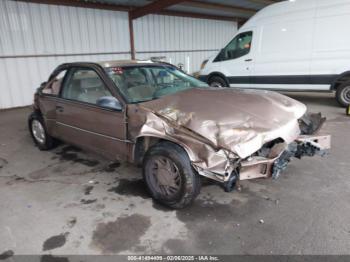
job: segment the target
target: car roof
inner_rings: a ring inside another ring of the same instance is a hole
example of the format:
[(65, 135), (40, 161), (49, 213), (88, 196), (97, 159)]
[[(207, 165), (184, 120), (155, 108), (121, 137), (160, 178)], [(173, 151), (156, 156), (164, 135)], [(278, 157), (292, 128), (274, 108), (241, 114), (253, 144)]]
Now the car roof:
[(101, 66), (105, 68), (116, 67), (138, 66), (156, 65), (154, 66), (165, 66), (163, 65), (171, 66), (175, 68), (178, 68), (174, 65), (166, 62), (159, 61), (145, 60), (110, 60), (112, 61), (88, 62), (72, 62), (64, 63), (58, 66), (53, 72), (50, 76), (50, 78), (54, 76), (59, 72), (62, 70), (65, 70), (73, 66), (78, 66), (97, 65)]

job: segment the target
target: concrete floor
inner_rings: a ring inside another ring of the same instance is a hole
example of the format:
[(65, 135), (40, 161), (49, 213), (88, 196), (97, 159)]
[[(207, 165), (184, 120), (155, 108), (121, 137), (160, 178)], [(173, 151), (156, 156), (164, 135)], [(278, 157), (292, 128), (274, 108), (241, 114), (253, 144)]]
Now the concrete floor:
[(294, 98), (306, 103), (311, 111), (321, 111), (329, 119), (322, 132), (333, 135), (332, 153), (324, 158), (316, 157), (293, 161), (280, 179), (276, 180), (267, 179), (243, 182), (243, 192), (226, 193), (218, 186), (206, 181), (198, 198), (192, 207), (177, 211), (168, 210), (154, 203), (149, 197), (142, 183), (140, 170), (129, 165), (108, 162), (100, 157), (63, 144), (53, 151), (45, 152), (39, 151), (33, 144), (26, 127), (26, 118), (30, 111), (28, 108), (0, 112), (0, 253), (10, 250), (17, 254), (128, 254), (132, 253), (143, 254), (337, 254), (350, 254), (350, 163), (349, 158), (350, 136), (350, 118), (345, 116), (345, 109), (339, 108), (331, 95), (292, 94)]

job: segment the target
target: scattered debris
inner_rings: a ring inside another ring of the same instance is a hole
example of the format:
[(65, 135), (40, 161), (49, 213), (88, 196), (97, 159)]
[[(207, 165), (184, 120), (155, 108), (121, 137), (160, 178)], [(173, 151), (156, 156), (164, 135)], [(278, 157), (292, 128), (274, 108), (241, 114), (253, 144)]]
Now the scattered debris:
[(91, 199), (89, 200), (83, 199), (82, 198), (80, 202), (83, 204), (89, 204), (93, 203), (97, 201), (97, 199)]
[(41, 250), (45, 251), (50, 250), (61, 247), (66, 243), (66, 237), (67, 237), (69, 233), (67, 231), (66, 233), (58, 235), (53, 236), (47, 239), (43, 244), (43, 249)]
[(11, 250), (8, 250), (0, 254), (0, 260), (4, 260), (9, 258), (13, 256), (14, 254), (15, 253)]
[(68, 227), (72, 228), (76, 223), (77, 222), (77, 218), (75, 217), (70, 217), (67, 221), (67, 223)]
[(267, 196), (264, 196), (262, 197), (266, 200), (271, 200), (271, 198)]

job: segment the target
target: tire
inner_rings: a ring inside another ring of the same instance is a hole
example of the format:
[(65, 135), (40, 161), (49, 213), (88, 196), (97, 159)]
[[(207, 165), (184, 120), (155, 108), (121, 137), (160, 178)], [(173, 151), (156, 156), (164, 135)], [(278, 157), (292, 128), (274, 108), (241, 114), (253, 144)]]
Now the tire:
[(53, 148), (57, 145), (57, 140), (52, 137), (48, 134), (46, 126), (44, 120), (42, 116), (39, 112), (34, 112), (29, 116), (28, 121), (29, 131), (34, 142), (40, 150), (49, 150)]
[(208, 83), (211, 87), (215, 87), (219, 88), (223, 87), (227, 87), (229, 86), (225, 80), (221, 77), (218, 76), (214, 76), (209, 78)]
[(191, 165), (190, 160), (184, 149), (177, 145), (170, 142), (161, 142), (150, 148), (147, 152), (143, 162), (143, 177), (149, 191), (153, 199), (162, 204), (175, 209), (180, 209), (190, 205), (197, 196), (199, 194), (201, 185), (200, 178)]
[(339, 86), (336, 91), (336, 99), (339, 104), (343, 107), (346, 107), (350, 105), (350, 81), (347, 81)]

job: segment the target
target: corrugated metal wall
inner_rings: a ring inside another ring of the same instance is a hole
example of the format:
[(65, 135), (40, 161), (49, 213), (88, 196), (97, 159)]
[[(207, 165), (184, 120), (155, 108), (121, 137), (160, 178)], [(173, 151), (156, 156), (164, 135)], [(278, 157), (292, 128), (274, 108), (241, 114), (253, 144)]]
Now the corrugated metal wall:
[[(34, 92), (41, 82), (45, 81), (56, 66), (64, 62), (77, 61), (94, 61), (120, 59), (130, 59), (130, 54), (128, 20), (127, 12), (121, 12), (39, 4), (1, 0), (0, 7), (0, 109), (29, 105), (32, 101)], [(187, 60), (189, 60), (190, 72), (197, 71), (202, 60), (209, 56), (231, 38), (237, 28), (237, 23), (211, 20), (151, 15), (134, 21), (135, 43), (138, 58), (148, 58), (152, 56), (166, 56), (173, 64), (183, 63), (186, 70)]]
[(129, 34), (128, 25), (128, 16), (126, 12), (119, 12), (70, 7), (39, 4), (1, 0), (0, 5), (0, 88), (0, 108), (7, 108), (28, 105), (32, 103), (34, 90), (39, 86), (41, 82), (45, 81), (56, 66), (64, 62), (77, 61), (93, 61), (130, 58)]
[(165, 56), (168, 61), (176, 65), (180, 63), (184, 64), (185, 70), (191, 73), (198, 71), (201, 63), (206, 58), (210, 56), (224, 46), (232, 37), (237, 30), (237, 22), (180, 17), (157, 15), (148, 15), (134, 21), (135, 45), (136, 53), (136, 57), (142, 59), (154, 56)]

